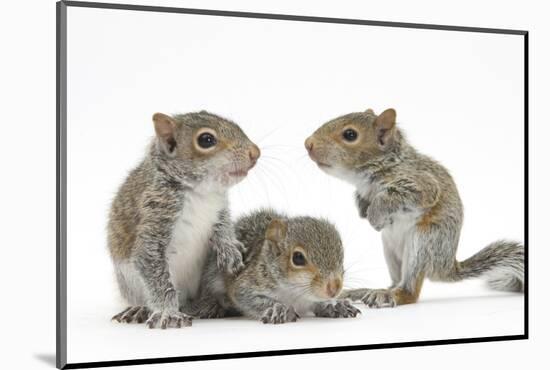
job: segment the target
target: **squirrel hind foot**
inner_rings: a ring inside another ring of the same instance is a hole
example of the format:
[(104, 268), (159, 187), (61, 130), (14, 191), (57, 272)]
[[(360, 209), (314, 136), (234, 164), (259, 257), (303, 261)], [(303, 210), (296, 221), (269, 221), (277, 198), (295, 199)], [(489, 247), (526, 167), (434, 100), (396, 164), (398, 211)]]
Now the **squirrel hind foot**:
[(147, 307), (143, 306), (130, 306), (121, 312), (112, 317), (111, 321), (115, 321), (121, 323), (144, 323), (150, 315), (151, 311)]
[(397, 303), (391, 291), (387, 289), (369, 289), (365, 295), (362, 299), (362, 301), (367, 307), (372, 308), (379, 308), (396, 307)]
[(178, 328), (187, 327), (192, 325), (192, 317), (182, 313), (178, 311), (174, 312), (158, 311), (154, 311), (146, 322), (146, 324), (149, 329), (158, 328), (164, 329), (171, 328)]

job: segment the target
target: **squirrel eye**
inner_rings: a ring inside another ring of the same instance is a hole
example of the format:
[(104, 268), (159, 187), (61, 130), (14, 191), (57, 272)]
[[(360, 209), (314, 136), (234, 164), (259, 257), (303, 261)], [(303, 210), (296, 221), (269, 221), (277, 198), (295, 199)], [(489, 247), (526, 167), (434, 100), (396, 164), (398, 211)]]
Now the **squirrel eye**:
[(303, 266), (306, 264), (306, 260), (304, 255), (303, 254), (303, 253), (297, 251), (293, 253), (292, 260), (293, 264), (297, 266)]
[(216, 137), (212, 134), (207, 132), (200, 134), (197, 139), (198, 144), (201, 148), (206, 149), (210, 148), (216, 145), (217, 141)]
[(352, 142), (356, 140), (358, 136), (357, 131), (356, 131), (353, 129), (349, 128), (345, 130), (344, 131), (342, 135), (345, 141)]

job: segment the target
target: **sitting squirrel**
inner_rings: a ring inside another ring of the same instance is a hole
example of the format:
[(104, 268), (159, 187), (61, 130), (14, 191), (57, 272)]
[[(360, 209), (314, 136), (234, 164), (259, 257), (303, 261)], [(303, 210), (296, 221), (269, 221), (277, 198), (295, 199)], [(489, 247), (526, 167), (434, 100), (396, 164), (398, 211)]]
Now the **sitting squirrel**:
[(486, 278), (493, 289), (523, 292), (524, 283), (524, 246), (518, 243), (507, 241), (494, 242), (467, 260), (459, 262), (455, 259), (463, 218), (463, 207), (453, 179), (444, 167), (432, 159), (416, 151), (406, 140), (400, 129), (396, 127), (396, 113), (394, 109), (387, 109), (378, 116), (370, 109), (365, 112), (351, 113), (329, 121), (316, 130), (304, 143), (311, 159), (326, 173), (349, 182), (356, 187), (355, 197), (360, 217), (366, 218), (377, 231), (382, 231), (384, 254), (392, 282), (390, 289), (360, 289), (345, 291), (341, 296), (362, 301), (370, 307), (385, 307), (413, 303), (417, 301), (425, 277), (437, 281), (459, 281), (466, 278), (481, 277)]
[(201, 296), (188, 311), (192, 314), (204, 318), (209, 318), (242, 315), (257, 319), (264, 323), (276, 324), (296, 321), (300, 316), (311, 312), (320, 317), (354, 317), (361, 312), (350, 304), (349, 300), (335, 299), (341, 291), (343, 280), (343, 249), (340, 237), (334, 226), (327, 221), (310, 217), (295, 217), (289, 218), (272, 210), (266, 209), (254, 212), (239, 219), (235, 224), (236, 236), (245, 246), (244, 262), (245, 268), (236, 275), (227, 274), (217, 269), (215, 259), (211, 255), (201, 283)]
[(191, 317), (180, 311), (180, 307), (197, 294), (204, 265), (209, 249), (214, 251), (216, 267), (233, 274), (243, 267), (242, 258), (243, 244), (236, 239), (228, 210), (227, 190), (244, 178), (260, 156), (259, 148), (252, 143), (238, 125), (218, 116), (203, 112), (171, 116), (159, 113), (152, 116), (156, 135), (149, 148), (144, 159), (128, 176), (112, 202), (108, 225), (108, 246), (114, 265), (119, 291), (130, 306), (112, 318), (118, 322), (145, 322), (149, 328), (191, 326)]

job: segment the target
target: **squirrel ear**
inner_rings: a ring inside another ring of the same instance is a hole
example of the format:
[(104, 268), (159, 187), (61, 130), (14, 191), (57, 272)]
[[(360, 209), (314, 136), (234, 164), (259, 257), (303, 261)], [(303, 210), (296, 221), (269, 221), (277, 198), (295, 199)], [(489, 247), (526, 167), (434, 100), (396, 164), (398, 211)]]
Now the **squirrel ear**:
[(268, 226), (265, 235), (265, 239), (275, 242), (279, 242), (283, 240), (286, 236), (287, 230), (287, 222), (280, 219), (273, 219)]
[(164, 151), (169, 155), (173, 155), (177, 144), (175, 138), (176, 125), (174, 119), (166, 114), (160, 113), (155, 113), (152, 118), (154, 123), (155, 129), (156, 134), (159, 140), (161, 146)]
[(375, 115), (375, 111), (374, 113), (373, 109), (370, 108), (366, 110), (365, 113), (372, 115)]
[(396, 123), (396, 111), (392, 108), (387, 109), (378, 116), (375, 121), (375, 128), (378, 144), (381, 146), (386, 146), (393, 138), (394, 130)]

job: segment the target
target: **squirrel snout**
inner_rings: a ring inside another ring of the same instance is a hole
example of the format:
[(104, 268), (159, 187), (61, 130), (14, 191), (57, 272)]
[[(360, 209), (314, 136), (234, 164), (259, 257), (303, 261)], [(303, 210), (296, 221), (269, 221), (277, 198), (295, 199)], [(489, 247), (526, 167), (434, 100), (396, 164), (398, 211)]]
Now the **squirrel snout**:
[(336, 278), (328, 281), (325, 288), (326, 294), (331, 298), (333, 298), (337, 296), (340, 292), (342, 288), (342, 281), (340, 278)]
[(304, 145), (305, 145), (306, 150), (309, 152), (311, 152), (313, 148), (313, 141), (311, 137), (308, 137), (305, 141)]
[(253, 164), (255, 164), (259, 158), (261, 153), (261, 152), (258, 146), (254, 144), (253, 144), (249, 150), (249, 157)]

